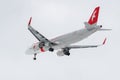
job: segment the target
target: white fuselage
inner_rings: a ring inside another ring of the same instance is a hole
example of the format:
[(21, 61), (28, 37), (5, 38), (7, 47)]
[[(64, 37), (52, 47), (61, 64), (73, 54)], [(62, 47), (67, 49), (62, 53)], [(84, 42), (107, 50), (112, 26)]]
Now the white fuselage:
[[(85, 29), (87, 28), (79, 30), (63, 35), (58, 37), (57, 37), (53, 39), (51, 39), (51, 43), (52, 42), (58, 43), (58, 45), (52, 46), (52, 48), (56, 49), (54, 50), (61, 49), (70, 45), (77, 42), (82, 40), (86, 38), (101, 28), (99, 26), (95, 26), (93, 29), (89, 30)], [(44, 51), (41, 51), (38, 45), (39, 45), (39, 42), (34, 44), (28, 49), (27, 49), (26, 53), (29, 54), (33, 54), (42, 52), (47, 51), (49, 51), (47, 50), (51, 47), (48, 46), (47, 45), (43, 47)], [(58, 42), (55, 42), (56, 41)]]

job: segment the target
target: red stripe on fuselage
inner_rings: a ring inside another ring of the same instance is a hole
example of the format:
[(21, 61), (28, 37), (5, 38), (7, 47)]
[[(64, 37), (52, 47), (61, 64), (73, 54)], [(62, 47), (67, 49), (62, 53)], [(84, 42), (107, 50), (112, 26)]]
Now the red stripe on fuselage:
[(44, 52), (46, 51), (42, 48), (44, 47), (40, 48), (41, 53), (42, 52)]

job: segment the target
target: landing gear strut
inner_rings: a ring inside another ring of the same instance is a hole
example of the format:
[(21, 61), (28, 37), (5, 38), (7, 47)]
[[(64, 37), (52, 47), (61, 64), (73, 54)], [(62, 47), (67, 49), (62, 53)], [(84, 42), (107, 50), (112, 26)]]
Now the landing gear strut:
[(33, 60), (36, 60), (36, 56), (37, 54), (35, 52)]
[(52, 52), (54, 51), (54, 48), (52, 48), (52, 43), (49, 43), (49, 48), (50, 46), (49, 51)]

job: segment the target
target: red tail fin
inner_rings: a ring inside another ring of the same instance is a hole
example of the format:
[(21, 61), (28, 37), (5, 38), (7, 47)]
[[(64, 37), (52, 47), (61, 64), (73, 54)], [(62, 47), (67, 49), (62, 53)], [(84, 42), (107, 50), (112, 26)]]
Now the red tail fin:
[(93, 23), (97, 23), (98, 18), (99, 10), (100, 7), (96, 7), (93, 12), (88, 22), (90, 25), (95, 24)]

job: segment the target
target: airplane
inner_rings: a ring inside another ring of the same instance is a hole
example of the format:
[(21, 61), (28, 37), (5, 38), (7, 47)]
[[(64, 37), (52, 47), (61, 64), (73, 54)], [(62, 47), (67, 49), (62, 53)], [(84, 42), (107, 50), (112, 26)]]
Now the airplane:
[(99, 6), (95, 8), (89, 20), (87, 21), (89, 22), (84, 22), (85, 26), (85, 28), (69, 33), (56, 37), (52, 39), (48, 39), (36, 30), (31, 26), (32, 17), (30, 17), (30, 19), (28, 23), (28, 30), (36, 37), (39, 42), (38, 42), (34, 44), (29, 48), (26, 50), (26, 54), (30, 55), (34, 55), (33, 60), (36, 60), (36, 55), (40, 53), (48, 51), (53, 52), (55, 51), (53, 50), (58, 50), (56, 54), (59, 56), (65, 56), (63, 55), (69, 56), (70, 54), (70, 50), (72, 49), (87, 48), (94, 48), (105, 44), (106, 40), (106, 37), (104, 40), (102, 44), (96, 45), (72, 45), (72, 44), (80, 41), (88, 37), (97, 31), (110, 30), (108, 29), (101, 29), (102, 27), (102, 25), (97, 25), (98, 18), (99, 12), (100, 7)]

